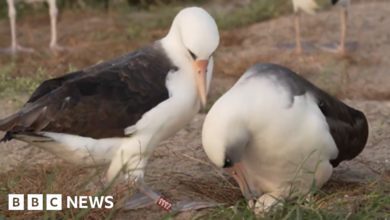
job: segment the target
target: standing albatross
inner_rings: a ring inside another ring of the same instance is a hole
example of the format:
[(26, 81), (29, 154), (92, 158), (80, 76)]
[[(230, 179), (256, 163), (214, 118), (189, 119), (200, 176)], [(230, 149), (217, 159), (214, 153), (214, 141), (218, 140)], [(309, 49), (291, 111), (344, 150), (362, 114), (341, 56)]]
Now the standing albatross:
[[(110, 182), (124, 166), (126, 171), (123, 176), (135, 182), (137, 188), (155, 202), (161, 201), (160, 197), (143, 183), (144, 169), (148, 158), (159, 143), (173, 135), (191, 121), (205, 103), (213, 68), (213, 54), (219, 44), (219, 30), (214, 20), (203, 8), (191, 7), (182, 10), (177, 14), (167, 35), (153, 44), (103, 63), (69, 74), (43, 82), (35, 91), (22, 109), (16, 113), (0, 121), (0, 130), (7, 132), (2, 141), (14, 139), (20, 140), (44, 149), (71, 163), (87, 166), (96, 166), (110, 164), (107, 175)], [(211, 204), (186, 202), (178, 204), (183, 210)], [(130, 209), (139, 207), (146, 197), (141, 198), (125, 208)]]
[(258, 200), (255, 205), (259, 212), (265, 211), (280, 200), (297, 198), (299, 192), (303, 194), (307, 193), (313, 185), (317, 188), (321, 188), (330, 178), (334, 167), (338, 166), (343, 160), (351, 160), (361, 153), (366, 144), (369, 131), (367, 120), (363, 113), (346, 105), (287, 68), (274, 64), (257, 64), (248, 70), (229, 91), (224, 94), (212, 107), (207, 115), (203, 126), (202, 137), (203, 147), (210, 160), (218, 166), (223, 168), (235, 178), (251, 208), (254, 204), (254, 200)]
[(27, 3), (41, 2), (45, 1), (49, 4), (49, 9), (51, 28), (51, 39), (50, 46), (51, 50), (56, 51), (62, 51), (68, 48), (57, 45), (57, 25), (58, 9), (56, 4), (56, 0), (6, 0), (8, 5), (8, 14), (10, 22), (11, 34), (11, 45), (9, 48), (0, 50), (5, 53), (11, 54), (15, 54), (18, 52), (30, 52), (28, 53), (34, 52), (34, 49), (20, 46), (17, 42), (16, 35), (16, 19), (17, 11), (16, 13), (15, 3), (18, 2), (23, 1)]
[[(302, 54), (303, 50), (301, 43), (300, 30), (300, 11), (304, 11), (306, 13), (313, 15), (315, 14), (315, 11), (318, 7), (317, 3), (313, 0), (292, 0), (293, 5), (295, 14), (295, 32), (296, 44), (295, 51)], [(339, 46), (330, 45), (320, 46), (320, 48), (328, 51), (343, 54), (346, 52), (345, 43), (346, 34), (347, 30), (346, 23), (347, 25), (347, 13), (349, 9), (350, 3), (351, 0), (332, 0), (332, 5), (336, 5), (341, 6), (342, 10), (340, 15), (341, 19), (341, 29), (340, 42)]]

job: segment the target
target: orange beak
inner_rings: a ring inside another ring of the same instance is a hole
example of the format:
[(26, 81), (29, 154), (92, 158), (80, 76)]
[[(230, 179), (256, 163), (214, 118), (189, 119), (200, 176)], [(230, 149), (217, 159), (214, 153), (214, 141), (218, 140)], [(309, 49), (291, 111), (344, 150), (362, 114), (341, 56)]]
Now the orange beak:
[(207, 69), (209, 61), (207, 60), (199, 60), (194, 62), (193, 61), (193, 66), (196, 80), (198, 91), (201, 101), (203, 107), (205, 107), (205, 106), (207, 102), (207, 90), (206, 81)]
[(229, 168), (225, 168), (226, 171), (236, 180), (239, 185), (242, 192), (242, 193), (246, 199), (250, 200), (254, 198), (253, 192), (255, 192), (254, 188), (250, 182), (248, 180), (245, 169), (244, 165), (241, 163), (236, 163), (235, 165)]

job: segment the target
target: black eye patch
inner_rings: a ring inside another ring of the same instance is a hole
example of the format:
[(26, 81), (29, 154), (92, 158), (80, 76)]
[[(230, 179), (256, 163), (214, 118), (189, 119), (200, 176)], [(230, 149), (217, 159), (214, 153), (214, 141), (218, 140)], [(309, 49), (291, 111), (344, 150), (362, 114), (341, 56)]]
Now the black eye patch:
[(230, 159), (226, 158), (225, 159), (225, 160), (223, 168), (229, 168), (233, 166), (234, 164)]
[(194, 61), (195, 59), (196, 61), (197, 57), (194, 53), (189, 50), (188, 50), (190, 54)]

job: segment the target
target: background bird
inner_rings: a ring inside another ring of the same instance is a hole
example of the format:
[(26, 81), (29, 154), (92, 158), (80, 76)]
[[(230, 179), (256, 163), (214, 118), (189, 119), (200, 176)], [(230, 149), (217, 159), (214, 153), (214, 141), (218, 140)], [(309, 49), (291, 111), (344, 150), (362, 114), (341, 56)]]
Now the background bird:
[[(303, 53), (303, 48), (301, 42), (301, 38), (300, 34), (301, 30), (300, 19), (300, 12), (302, 11), (311, 15), (314, 15), (318, 6), (315, 0), (292, 0), (295, 14), (295, 20), (294, 18), (295, 26), (295, 32), (296, 44), (295, 51), (298, 53)], [(350, 0), (332, 0), (332, 5), (336, 5), (341, 6), (342, 9), (340, 13), (341, 21), (341, 31), (340, 42), (338, 46), (333, 45), (329, 45), (321, 46), (319, 47), (323, 49), (332, 52), (343, 54), (346, 52), (345, 45), (346, 36), (347, 30), (347, 15), (350, 4)]]
[(42, 2), (46, 1), (49, 6), (49, 11), (51, 27), (51, 34), (50, 49), (54, 51), (61, 51), (67, 49), (66, 47), (59, 46), (57, 42), (58, 41), (57, 32), (57, 25), (58, 9), (56, 4), (56, 0), (6, 0), (8, 7), (8, 13), (11, 31), (11, 45), (9, 48), (1, 50), (3, 53), (14, 54), (18, 52), (28, 52), (30, 53), (36, 51), (31, 48), (24, 47), (18, 44), (16, 36), (16, 18), (17, 12), (15, 7), (15, 3), (23, 1), (27, 3)]

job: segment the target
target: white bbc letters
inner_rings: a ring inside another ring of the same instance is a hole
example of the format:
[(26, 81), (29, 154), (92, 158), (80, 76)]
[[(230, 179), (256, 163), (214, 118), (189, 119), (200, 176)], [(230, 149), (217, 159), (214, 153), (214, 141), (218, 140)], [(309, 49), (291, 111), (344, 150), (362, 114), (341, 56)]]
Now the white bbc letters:
[(27, 210), (43, 210), (43, 195), (41, 194), (28, 194), (27, 197)]
[(8, 197), (8, 209), (11, 210), (24, 210), (24, 195), (22, 194), (9, 194)]
[(62, 195), (60, 194), (47, 194), (46, 199), (46, 204), (47, 210), (62, 210)]
[[(73, 208), (88, 208), (90, 204), (93, 209), (95, 208), (100, 209), (104, 208), (109, 209), (113, 208), (114, 204), (112, 196), (103, 196), (99, 197), (93, 196), (76, 196), (73, 198), (69, 196), (66, 197), (67, 201), (66, 203), (69, 210), (72, 204)], [(62, 194), (47, 194), (44, 201), (43, 194), (27, 194), (27, 210), (43, 210), (43, 204), (45, 200), (46, 206), (46, 210), (62, 210)], [(24, 210), (24, 194), (8, 194), (8, 210)], [(104, 202), (107, 203), (109, 204), (104, 204)]]

